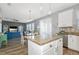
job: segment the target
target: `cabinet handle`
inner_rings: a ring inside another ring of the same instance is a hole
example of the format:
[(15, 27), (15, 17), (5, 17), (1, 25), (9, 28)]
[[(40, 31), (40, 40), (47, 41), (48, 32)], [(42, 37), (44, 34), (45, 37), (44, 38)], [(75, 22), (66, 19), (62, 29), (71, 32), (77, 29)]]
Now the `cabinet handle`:
[(49, 46), (52, 47), (52, 45)]

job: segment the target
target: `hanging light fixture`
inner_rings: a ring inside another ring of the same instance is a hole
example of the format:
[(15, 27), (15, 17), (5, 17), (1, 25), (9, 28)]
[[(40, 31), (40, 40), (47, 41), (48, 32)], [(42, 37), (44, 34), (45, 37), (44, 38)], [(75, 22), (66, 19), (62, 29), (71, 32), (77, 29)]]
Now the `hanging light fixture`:
[(31, 14), (31, 9), (29, 9), (29, 19), (32, 19)]
[(40, 18), (42, 16), (44, 12), (43, 10), (43, 6), (40, 2), (40, 8), (39, 6), (40, 12)]
[(43, 10), (43, 7), (41, 3), (40, 4), (40, 11)]
[(52, 12), (52, 7), (51, 9), (52, 6), (50, 2), (49, 5), (49, 10), (48, 14), (51, 14)]

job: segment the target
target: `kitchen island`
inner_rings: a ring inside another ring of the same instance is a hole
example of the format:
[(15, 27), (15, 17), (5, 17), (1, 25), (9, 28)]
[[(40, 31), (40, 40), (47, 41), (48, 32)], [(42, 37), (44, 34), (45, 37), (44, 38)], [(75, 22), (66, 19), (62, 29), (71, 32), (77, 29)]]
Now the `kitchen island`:
[[(41, 39), (37, 37), (34, 39), (28, 39), (28, 55), (62, 55), (63, 53), (63, 41), (62, 36), (58, 35), (54, 36), (52, 38), (46, 39)], [(26, 37), (25, 36), (25, 38), (26, 38)]]

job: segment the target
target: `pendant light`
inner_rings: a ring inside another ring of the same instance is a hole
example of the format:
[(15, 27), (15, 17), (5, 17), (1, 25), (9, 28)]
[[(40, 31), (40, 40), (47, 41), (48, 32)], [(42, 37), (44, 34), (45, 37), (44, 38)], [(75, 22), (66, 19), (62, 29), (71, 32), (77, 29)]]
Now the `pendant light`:
[(29, 9), (28, 13), (29, 11), (29, 19), (32, 19), (31, 14), (31, 9)]
[(48, 14), (52, 14), (52, 6), (50, 2), (49, 4), (49, 10)]
[(40, 8), (39, 6), (40, 12), (40, 17), (43, 16), (44, 11), (43, 10), (43, 6), (41, 2), (40, 4)]

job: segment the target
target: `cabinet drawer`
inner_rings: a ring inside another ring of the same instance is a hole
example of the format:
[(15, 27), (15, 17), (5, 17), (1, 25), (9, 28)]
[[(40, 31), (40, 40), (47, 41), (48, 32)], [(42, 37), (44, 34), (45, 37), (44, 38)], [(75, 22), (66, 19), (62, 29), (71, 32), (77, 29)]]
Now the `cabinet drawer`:
[(64, 53), (62, 52), (63, 50), (62, 46), (63, 48), (62, 44), (62, 40), (58, 39), (60, 40), (55, 41), (52, 46), (53, 47), (51, 47), (48, 49), (44, 51), (43, 50), (43, 55), (62, 55)]
[(44, 51), (42, 55), (54, 55), (53, 47), (49, 49), (45, 51)]
[(52, 42), (45, 45), (43, 45), (41, 51), (42, 49), (42, 52), (47, 50), (55, 46), (62, 44), (63, 46), (62, 39), (62, 38), (55, 41), (52, 41)]
[(43, 52), (53, 47), (56, 43), (56, 41), (54, 41), (52, 42), (42, 46), (42, 50), (41, 48), (42, 52)]

